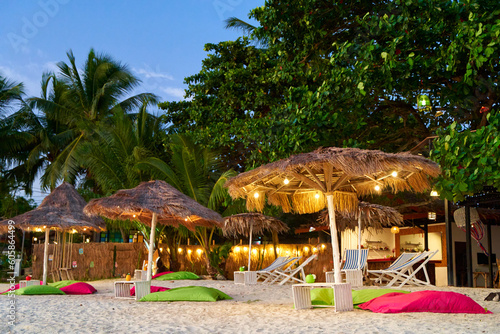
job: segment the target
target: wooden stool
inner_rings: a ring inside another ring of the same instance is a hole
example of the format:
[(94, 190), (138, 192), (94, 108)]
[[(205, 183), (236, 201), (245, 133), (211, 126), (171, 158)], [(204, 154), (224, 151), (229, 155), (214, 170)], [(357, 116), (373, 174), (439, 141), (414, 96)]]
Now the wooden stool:
[(473, 272), (473, 277), (474, 287), (477, 287), (477, 280), (478, 276), (482, 276), (483, 277), (485, 282), (485, 286), (483, 287), (487, 288), (488, 282), (487, 282), (489, 274), (488, 272)]
[(309, 309), (313, 307), (311, 301), (311, 289), (316, 288), (333, 288), (334, 292), (334, 301), (335, 305), (313, 305), (316, 307), (330, 307), (335, 309), (335, 312), (353, 311), (353, 304), (351, 286), (349, 283), (326, 283), (294, 284), (292, 288), (295, 310), (304, 309)]
[(249, 285), (257, 284), (257, 275), (256, 271), (235, 271), (234, 274), (234, 284), (238, 284)]

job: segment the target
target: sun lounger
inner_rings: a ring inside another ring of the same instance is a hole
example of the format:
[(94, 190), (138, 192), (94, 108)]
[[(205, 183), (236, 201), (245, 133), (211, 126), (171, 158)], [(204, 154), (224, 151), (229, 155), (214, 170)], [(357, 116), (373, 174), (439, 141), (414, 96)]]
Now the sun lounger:
[[(363, 286), (363, 277), (366, 273), (368, 253), (369, 249), (361, 249), (361, 253), (358, 249), (346, 249), (344, 253), (344, 264), (341, 270), (341, 272), (345, 274), (346, 282), (351, 283), (352, 287)], [(326, 277), (326, 282), (334, 282), (334, 274), (333, 270), (325, 273)], [(360, 252), (361, 254), (359, 265), (358, 269), (358, 256)]]
[[(272, 263), (272, 264), (265, 268), (257, 271), (257, 280), (262, 279), (265, 281), (262, 283), (269, 283), (269, 281), (273, 279), (277, 276), (274, 274), (276, 270), (280, 270), (288, 266), (292, 265), (302, 257), (282, 257), (281, 259), (279, 258)], [(277, 260), (280, 259), (280, 261)]]
[[(284, 270), (277, 270), (272, 273), (276, 277), (269, 282), (272, 283), (277, 283), (280, 285), (282, 285), (289, 281), (295, 281), (299, 283), (305, 283), (305, 276), (304, 267), (308, 265), (311, 261), (317, 258), (317, 253), (309, 257), (301, 264), (295, 268), (290, 268), (294, 266), (289, 266)], [(294, 276), (299, 273), (300, 278)]]
[(387, 269), (368, 270), (368, 275), (373, 275), (377, 277), (373, 279), (376, 283), (382, 283), (385, 281), (389, 281), (388, 277), (386, 277), (386, 273), (389, 272), (395, 268), (398, 268), (412, 259), (416, 256), (420, 254), (421, 253), (405, 253), (407, 252), (400, 254), (400, 255)]
[[(405, 285), (405, 284), (421, 286), (426, 286), (431, 285), (429, 277), (425, 266), (429, 261), (438, 251), (428, 251), (418, 254), (408, 261), (399, 265), (400, 266), (394, 266), (390, 269), (383, 270), (383, 274), (390, 280), (386, 287), (391, 287), (400, 284), (396, 287), (401, 287)], [(416, 278), (416, 274), (421, 271), (423, 271), (426, 279), (425, 281)], [(414, 264), (419, 266), (415, 269), (413, 269)]]

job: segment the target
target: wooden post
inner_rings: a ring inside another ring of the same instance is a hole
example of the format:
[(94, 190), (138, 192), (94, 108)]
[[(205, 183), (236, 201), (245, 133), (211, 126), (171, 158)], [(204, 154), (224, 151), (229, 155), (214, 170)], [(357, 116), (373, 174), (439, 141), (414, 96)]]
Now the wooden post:
[(469, 287), (473, 287), (473, 279), (472, 260), (471, 237), (471, 227), (470, 212), (470, 208), (469, 204), (465, 204), (465, 208), (466, 238), (466, 252), (467, 274), (467, 286)]
[[(492, 289), (493, 287), (493, 272), (492, 253), (492, 246), (491, 229), (491, 225), (490, 223), (486, 223), (487, 227), (487, 240), (489, 257), (488, 257), (489, 277), (489, 284)], [(485, 286), (487, 286), (487, 284), (485, 281)]]
[(47, 227), (45, 230), (45, 236), (44, 251), (43, 270), (43, 276), (42, 281), (43, 279), (43, 285), (47, 285), (48, 264), (48, 248), (50, 232), (50, 228)]
[(445, 209), (445, 216), (446, 236), (446, 240), (447, 262), (447, 266), (448, 286), (455, 286), (454, 274), (453, 269), (453, 249), (452, 226), (452, 222), (450, 218), (451, 215), (449, 207), (449, 202), (446, 198), (444, 201)]
[(155, 231), (156, 227), (157, 218), (157, 214), (153, 212), (152, 217), (151, 228), (150, 239), (150, 243), (148, 257), (147, 277), (147, 281), (151, 281), (152, 277), (153, 256), (154, 250)]
[(337, 230), (335, 218), (335, 209), (333, 201), (333, 196), (330, 192), (327, 196), (328, 211), (330, 224), (330, 230), (332, 245), (333, 256), (334, 278), (334, 283), (342, 283), (340, 263), (339, 245), (337, 237)]

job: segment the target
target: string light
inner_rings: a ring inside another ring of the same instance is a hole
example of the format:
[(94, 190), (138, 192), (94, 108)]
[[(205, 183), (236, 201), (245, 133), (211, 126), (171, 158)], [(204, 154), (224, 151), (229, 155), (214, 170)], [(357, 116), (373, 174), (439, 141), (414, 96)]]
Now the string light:
[(393, 171), (391, 175), (394, 177), (397, 177), (398, 176), (398, 172), (397, 171)]
[(201, 249), (197, 249), (198, 256), (199, 254), (200, 256), (203, 252), (203, 250)]
[(248, 251), (248, 247), (244, 247), (243, 249), (246, 253)]
[(290, 181), (286, 178), (285, 178), (283, 182), (285, 185), (289, 184)]
[(377, 185), (373, 188), (377, 191), (380, 191), (380, 187), (381, 186)]
[(189, 248), (187, 252), (189, 253), (187, 254), (189, 254), (193, 253), (192, 252), (191, 248), (190, 250)]
[(258, 198), (259, 197), (259, 193), (255, 192), (254, 194), (254, 198)]
[(178, 253), (182, 253), (182, 248), (178, 248)]
[(439, 194), (436, 190), (432, 190), (430, 194), (431, 197), (439, 197)]
[(317, 192), (315, 195), (316, 200), (317, 198), (318, 200), (320, 196)]
[(238, 246), (236, 247), (235, 248), (235, 252), (240, 252), (240, 247)]

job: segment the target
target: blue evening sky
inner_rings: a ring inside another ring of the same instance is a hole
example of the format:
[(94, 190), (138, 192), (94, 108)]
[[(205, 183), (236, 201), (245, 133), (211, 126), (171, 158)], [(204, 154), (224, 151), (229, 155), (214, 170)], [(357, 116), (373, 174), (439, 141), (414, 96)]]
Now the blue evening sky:
[[(67, 61), (66, 52), (71, 49), (75, 56), (78, 67), (82, 67), (90, 48), (94, 48), (98, 52), (105, 53), (127, 65), (143, 83), (137, 92), (151, 92), (160, 96), (162, 101), (179, 100), (183, 98), (184, 78), (197, 73), (201, 68), (201, 62), (206, 56), (204, 44), (236, 39), (244, 33), (240, 31), (224, 29), (224, 20), (233, 16), (246, 20), (251, 9), (264, 5), (264, 0), (201, 0), (163, 1), (157, 0), (141, 1), (123, 0), (119, 1), (103, 0), (37, 0), (30, 1), (4, 0), (1, 5), (0, 14), (0, 74), (14, 81), (23, 82), (28, 96), (39, 96), (42, 73), (48, 71), (56, 71), (56, 62)], [(39, 203), (44, 196), (38, 187), (32, 197)]]

